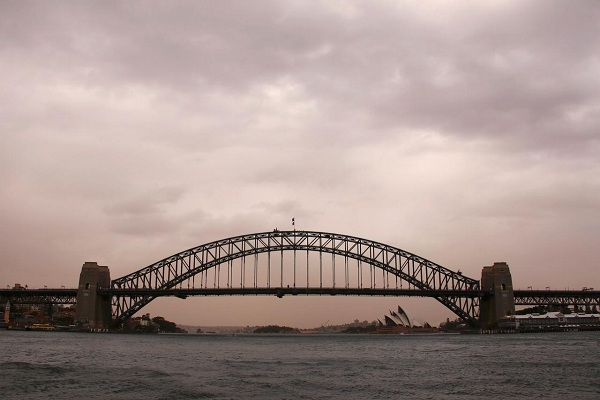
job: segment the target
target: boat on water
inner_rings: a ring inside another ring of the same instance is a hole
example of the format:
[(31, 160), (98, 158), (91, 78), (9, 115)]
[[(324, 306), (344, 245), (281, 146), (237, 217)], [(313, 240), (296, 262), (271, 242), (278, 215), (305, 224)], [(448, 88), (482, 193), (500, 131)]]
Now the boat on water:
[(55, 329), (55, 327), (49, 324), (33, 324), (25, 328), (26, 330), (35, 331), (54, 331)]

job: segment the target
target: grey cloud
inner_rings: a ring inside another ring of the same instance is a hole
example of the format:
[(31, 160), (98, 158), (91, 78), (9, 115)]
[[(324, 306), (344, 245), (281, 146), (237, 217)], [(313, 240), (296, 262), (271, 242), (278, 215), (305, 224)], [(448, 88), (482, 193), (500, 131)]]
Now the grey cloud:
[(149, 192), (135, 198), (126, 200), (119, 200), (115, 203), (106, 207), (105, 212), (109, 220), (113, 230), (117, 233), (140, 236), (161, 236), (178, 230), (180, 222), (176, 215), (171, 215), (168, 211), (169, 208), (173, 208), (185, 193), (185, 189), (180, 187), (163, 187), (163, 188)]
[[(369, 7), (357, 7), (356, 16), (352, 20), (315, 6), (289, 10), (279, 3), (261, 3), (257, 8), (243, 2), (225, 6), (206, 3), (169, 7), (160, 4), (142, 9), (123, 4), (109, 9), (76, 7), (74, 19), (65, 19), (66, 11), (48, 12), (47, 24), (61, 32), (69, 32), (86, 22), (91, 32), (86, 43), (73, 34), (56, 35), (66, 42), (60, 47), (64, 59), (80, 61), (82, 70), (96, 71), (83, 75), (68, 68), (67, 73), (78, 77), (83, 85), (129, 83), (154, 87), (166, 102), (175, 98), (169, 93), (175, 90), (185, 94), (202, 114), (212, 101), (206, 94), (220, 86), (225, 94), (234, 97), (286, 77), (303, 86), (306, 98), (314, 100), (323, 111), (318, 115), (333, 120), (353, 120), (364, 131), (430, 128), (449, 134), (470, 137), (511, 136), (519, 145), (556, 147), (563, 130), (575, 131), (571, 141), (585, 146), (591, 138), (598, 115), (590, 114), (591, 122), (582, 126), (570, 123), (567, 114), (593, 105), (597, 89), (597, 44), (587, 38), (597, 36), (596, 11), (569, 7), (542, 7), (542, 12), (513, 4), (502, 10), (476, 9), (472, 18), (461, 14), (443, 19), (434, 13), (427, 20), (404, 4), (392, 9), (385, 2)], [(325, 134), (332, 136), (342, 128), (334, 124)], [(570, 29), (564, 20), (577, 22), (579, 30)], [(520, 21), (514, 27), (505, 21)], [(373, 139), (362, 135), (360, 142)], [(465, 25), (457, 30), (456, 23)]]
[(159, 214), (164, 212), (164, 207), (174, 203), (181, 199), (185, 192), (185, 188), (179, 187), (163, 187), (132, 199), (126, 200), (122, 200), (106, 208), (107, 214), (115, 216), (128, 215), (136, 215)]

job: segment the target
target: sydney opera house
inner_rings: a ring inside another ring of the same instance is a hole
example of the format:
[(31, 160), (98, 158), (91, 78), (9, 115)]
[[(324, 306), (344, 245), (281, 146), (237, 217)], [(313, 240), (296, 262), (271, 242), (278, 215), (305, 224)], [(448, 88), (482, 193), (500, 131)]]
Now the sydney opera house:
[(386, 334), (403, 334), (426, 333), (439, 333), (439, 329), (430, 325), (426, 322), (421, 326), (417, 326), (413, 325), (405, 311), (399, 306), (398, 307), (397, 312), (390, 310), (390, 314), (384, 316), (384, 322), (378, 319), (377, 333)]

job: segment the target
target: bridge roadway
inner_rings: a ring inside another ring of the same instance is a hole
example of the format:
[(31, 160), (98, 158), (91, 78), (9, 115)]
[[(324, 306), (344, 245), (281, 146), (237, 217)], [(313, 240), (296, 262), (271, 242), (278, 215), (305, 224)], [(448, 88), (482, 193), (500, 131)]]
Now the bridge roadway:
[(62, 288), (58, 289), (54, 288), (32, 289), (22, 289), (0, 289), (0, 298), (3, 301), (9, 300), (14, 304), (76, 304), (77, 293), (77, 289), (67, 288)]
[(466, 298), (478, 298), (485, 294), (479, 291), (463, 290), (430, 290), (408, 289), (388, 289), (366, 288), (337, 288), (277, 287), (263, 288), (257, 287), (255, 288), (213, 288), (191, 289), (106, 289), (98, 290), (98, 294), (124, 296), (149, 296), (153, 297), (172, 296), (183, 298), (190, 296), (221, 296), (226, 295), (230, 296), (247, 295), (273, 295), (280, 298), (286, 295), (329, 295), (333, 296), (337, 295), (352, 296), (388, 296), (427, 297), (454, 296)]
[(527, 290), (514, 290), (514, 299), (515, 305), (595, 305), (600, 306), (600, 291), (596, 290), (535, 290), (529, 289)]
[[(288, 295), (326, 295), (359, 296), (424, 297), (455, 296), (465, 298), (482, 298), (492, 294), (484, 291), (462, 290), (438, 290), (358, 288), (320, 288), (284, 287), (258, 288), (219, 288), (139, 289), (99, 289), (98, 294), (106, 296), (127, 296), (174, 297), (185, 298), (191, 296), (230, 296), (253, 295), (270, 295), (281, 297)], [(515, 305), (576, 305), (600, 305), (600, 290), (514, 290)], [(77, 288), (44, 288), (42, 289), (0, 289), (0, 299), (5, 300), (9, 299), (15, 304), (76, 304)]]

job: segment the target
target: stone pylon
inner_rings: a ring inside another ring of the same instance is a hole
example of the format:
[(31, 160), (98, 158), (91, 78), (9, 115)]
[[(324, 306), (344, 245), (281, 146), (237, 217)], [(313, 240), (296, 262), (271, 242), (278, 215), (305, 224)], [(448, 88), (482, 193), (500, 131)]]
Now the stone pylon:
[(101, 266), (94, 262), (85, 262), (82, 267), (77, 294), (76, 313), (76, 324), (82, 328), (87, 329), (96, 329), (103, 330), (109, 328), (111, 320), (111, 300), (109, 296), (102, 296), (97, 293), (97, 289), (105, 289), (110, 288), (111, 281), (109, 268), (106, 266)]
[(497, 329), (499, 321), (515, 315), (515, 306), (512, 279), (509, 267), (506, 262), (497, 262), (492, 266), (487, 266), (482, 269), (481, 290), (485, 292), (491, 292), (491, 295), (486, 296), (481, 299), (480, 308), (480, 323), (482, 329)]

